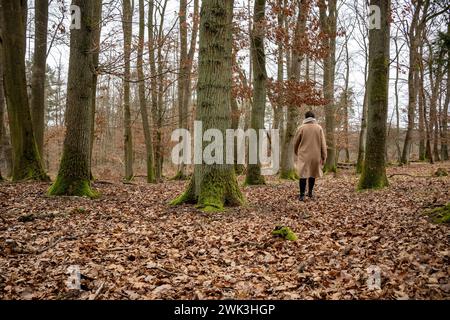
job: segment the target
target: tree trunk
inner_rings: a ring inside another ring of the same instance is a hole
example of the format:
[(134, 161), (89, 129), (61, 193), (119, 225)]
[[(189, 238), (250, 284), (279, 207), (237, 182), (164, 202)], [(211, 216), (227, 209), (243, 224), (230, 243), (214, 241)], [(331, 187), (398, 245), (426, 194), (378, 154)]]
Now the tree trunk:
[[(180, 0), (179, 18), (180, 34), (180, 69), (178, 81), (178, 95), (179, 129), (188, 129), (188, 104), (189, 102), (188, 97), (184, 96), (190, 93), (186, 89), (186, 87), (190, 86), (189, 67), (188, 54), (187, 23), (187, 0)], [(183, 180), (186, 178), (186, 167), (184, 163), (179, 165), (179, 169), (174, 179)]]
[(419, 71), (416, 76), (417, 80), (417, 84), (415, 87), (417, 88), (418, 94), (419, 109), (423, 111), (423, 120), (425, 131), (425, 136), (426, 140), (425, 147), (425, 158), (429, 160), (430, 163), (433, 163), (433, 156), (431, 148), (431, 134), (429, 121), (427, 119), (427, 113), (425, 93), (424, 84), (424, 68), (422, 62), (422, 46), (420, 49), (420, 56)]
[(38, 150), (41, 157), (43, 157), (44, 129), (45, 99), (46, 66), (47, 44), (48, 7), (48, 0), (35, 0), (35, 43), (33, 60), (31, 86), (31, 117)]
[[(265, 0), (255, 0), (254, 9), (254, 14), (253, 29), (251, 35), (251, 51), (253, 63), (253, 101), (251, 119), (251, 128), (254, 129), (259, 135), (259, 130), (264, 129), (264, 124), (266, 101), (266, 83), (267, 79), (266, 64), (266, 59), (264, 46), (265, 30)], [(245, 183), (251, 185), (256, 185), (265, 184), (265, 180), (261, 173), (261, 165), (258, 158), (257, 164), (249, 164), (247, 170)], [(257, 153), (259, 156), (259, 144), (258, 142)]]
[[(277, 83), (280, 84), (284, 81), (284, 62), (283, 58), (284, 56), (284, 52), (283, 41), (279, 41), (278, 45), (277, 58)], [(274, 112), (273, 128), (282, 130), (283, 106), (281, 101), (277, 101), (273, 104)], [(278, 22), (277, 26), (280, 30), (284, 27), (284, 15), (282, 10), (280, 10), (277, 19)], [(277, 0), (277, 4), (280, 8), (284, 7), (284, 0)]]
[[(363, 107), (361, 121), (361, 125), (359, 137), (358, 156), (356, 168), (356, 173), (362, 173), (365, 158), (366, 150), (367, 125), (368, 109), (368, 91), (366, 88), (363, 100)], [(367, 77), (368, 69), (368, 56), (366, 53), (366, 59), (364, 71), (365, 81), (365, 87), (368, 88), (368, 81)]]
[(350, 65), (350, 60), (348, 46), (348, 40), (347, 38), (345, 42), (346, 62), (346, 73), (345, 77), (344, 98), (344, 128), (345, 150), (345, 162), (350, 162), (349, 143), (349, 87)]
[[(4, 115), (5, 111), (5, 99), (3, 85), (3, 68), (2, 51), (1, 42), (0, 45), (0, 160), (2, 155), (3, 149), (3, 136), (5, 128), (4, 127), (4, 123), (5, 119)], [(0, 163), (0, 181), (3, 181), (3, 177), (1, 171), (1, 161)], [(0, 36), (1, 34), (1, 29), (0, 31)]]
[(4, 89), (7, 103), (7, 107), (13, 150), (13, 168), (12, 177), (13, 181), (26, 180), (35, 180), (48, 181), (49, 179), (44, 170), (34, 135), (27, 92), (27, 87), (25, 71), (26, 19), (27, 1), (19, 1), (1, 0), (0, 21), (2, 32), (0, 41), (3, 47), (2, 60), (4, 68)]
[[(281, 159), (280, 178), (285, 179), (294, 180), (298, 179), (298, 175), (296, 171), (294, 156), (294, 148), (293, 141), (298, 125), (300, 114), (300, 105), (293, 105), (287, 107), (287, 123), (285, 132), (283, 136), (281, 152)], [(303, 0), (298, 3), (299, 7), (299, 12), (298, 14), (291, 55), (290, 67), (288, 69), (288, 78), (293, 81), (298, 81), (300, 76), (300, 66), (302, 57), (300, 55), (297, 49), (305, 32), (306, 20), (309, 6), (307, 2)]]
[[(184, 105), (184, 96), (185, 92), (184, 87), (189, 84), (186, 83), (187, 71), (187, 41), (187, 0), (180, 0), (179, 15), (180, 41), (180, 68), (178, 80), (178, 123), (179, 129), (187, 129), (187, 105)], [(179, 165), (179, 169), (174, 179), (180, 180), (184, 180), (186, 178), (185, 173), (185, 164), (183, 163)]]
[[(236, 130), (239, 128), (240, 117), (241, 113), (236, 99), (233, 95), (231, 91), (230, 93), (231, 97), (231, 129)], [(240, 175), (244, 172), (245, 168), (244, 164), (242, 164), (238, 163), (238, 151), (237, 138), (233, 139), (235, 144), (234, 147), (234, 167), (236, 175)]]
[[(157, 73), (156, 68), (155, 49), (158, 45), (155, 40), (154, 30), (155, 28), (153, 15), (154, 11), (154, 0), (150, 0), (149, 3), (148, 20), (149, 56), (150, 72), (151, 108), (153, 130), (155, 133), (159, 130), (157, 128), (158, 118), (157, 114), (158, 106)], [(159, 157), (158, 154), (159, 150), (157, 147), (157, 139), (156, 135), (157, 134), (153, 135), (154, 147), (154, 166), (155, 178), (158, 182), (161, 178), (160, 173), (158, 169), (158, 161)]]
[(325, 109), (326, 131), (326, 137), (328, 152), (327, 151), (328, 156), (324, 168), (324, 172), (336, 172), (336, 148), (335, 125), (334, 85), (335, 77), (335, 71), (336, 59), (335, 55), (336, 49), (336, 36), (337, 14), (336, 0), (329, 0), (326, 6), (324, 0), (319, 0), (320, 22), (321, 29), (325, 34), (323, 41), (324, 47), (328, 50), (324, 62), (323, 88), (324, 92), (324, 97), (327, 102)]
[[(419, 62), (418, 57), (419, 53), (418, 50), (420, 41), (422, 37), (422, 32), (424, 28), (426, 20), (425, 19), (428, 8), (429, 2), (428, 0), (423, 8), (421, 7), (424, 5), (423, 0), (416, 0), (415, 7), (411, 23), (409, 27), (408, 37), (409, 39), (409, 62), (408, 85), (408, 124), (402, 153), (401, 164), (409, 164), (412, 135), (414, 128), (417, 89), (415, 87), (416, 82), (415, 80), (417, 67)], [(421, 11), (423, 11), (421, 20), (419, 20)]]
[[(233, 1), (209, 0), (203, 0), (201, 8), (200, 33), (199, 64), (197, 119), (202, 122), (202, 129), (201, 136), (207, 130), (213, 128), (220, 130), (223, 136), (231, 124), (230, 109), (230, 92), (232, 84), (232, 31)], [(179, 204), (185, 202), (196, 202), (200, 208), (206, 211), (215, 211), (222, 210), (224, 205), (240, 205), (245, 201), (239, 189), (235, 175), (233, 165), (223, 164), (203, 164), (196, 164), (194, 168), (194, 174), (187, 188), (186, 192), (172, 202), (172, 204)]]
[[(434, 65), (435, 61), (432, 53), (434, 48), (428, 43), (429, 52), (430, 52), (428, 63), (429, 77), (431, 89), (430, 106), (430, 130), (432, 135), (433, 145), (433, 155), (434, 161), (440, 161), (439, 144), (439, 132), (438, 105), (440, 87), (443, 79), (444, 74), (439, 67), (434, 71)], [(438, 53), (437, 61), (442, 61), (444, 52), (441, 49)]]
[(132, 34), (132, 10), (130, 0), (123, 0), (123, 18), (122, 25), (124, 37), (124, 76), (123, 85), (124, 99), (123, 103), (124, 125), (124, 145), (125, 167), (125, 180), (130, 181), (133, 177), (133, 147), (132, 136), (131, 121), (130, 98), (130, 82), (131, 78), (130, 65), (131, 48)]
[(154, 171), (153, 147), (150, 127), (147, 109), (147, 102), (145, 92), (145, 80), (143, 66), (143, 57), (145, 30), (145, 15), (144, 0), (139, 0), (139, 41), (137, 63), (137, 69), (139, 81), (139, 102), (144, 134), (144, 138), (146, 147), (147, 180), (147, 182), (152, 183), (156, 182), (155, 178)]
[(381, 10), (381, 29), (373, 29), (369, 31), (369, 67), (368, 92), (368, 117), (367, 138), (366, 143), (367, 149), (362, 174), (359, 183), (359, 189), (367, 189), (382, 188), (388, 185), (385, 165), (386, 127), (388, 112), (388, 95), (389, 73), (389, 52), (390, 30), (390, 0), (371, 0), (369, 4), (378, 6)]
[[(448, 63), (447, 66), (447, 90), (443, 108), (442, 121), (441, 144), (441, 156), (442, 160), (449, 160), (448, 147), (449, 138), (448, 135), (448, 123), (449, 115), (450, 93), (450, 63)], [(449, 26), (449, 32), (450, 30), (450, 24)]]
[[(152, 115), (155, 134), (154, 141), (154, 152), (155, 174), (156, 181), (162, 181), (163, 166), (162, 133), (162, 126), (164, 109), (164, 94), (165, 90), (164, 85), (164, 74), (163, 63), (164, 65), (162, 51), (164, 20), (168, 0), (165, 0), (162, 5), (159, 11), (160, 15), (160, 19), (156, 37), (157, 41), (155, 45), (153, 32), (149, 29), (151, 41), (156, 48), (157, 46), (156, 55), (158, 64), (156, 64), (154, 53), (154, 49), (151, 49), (150, 62), (151, 75), (154, 80), (154, 91), (152, 91)], [(153, 18), (152, 16), (150, 26), (154, 27)], [(150, 7), (153, 7), (152, 2)]]
[(48, 192), (51, 195), (59, 195), (96, 197), (98, 194), (91, 189), (90, 180), (90, 147), (91, 106), (93, 90), (92, 83), (93, 72), (92, 65), (93, 61), (92, 48), (93, 29), (95, 28), (93, 20), (93, 10), (94, 2), (91, 0), (73, 0), (72, 4), (80, 7), (82, 13), (81, 20), (81, 29), (71, 29), (70, 40), (70, 52), (67, 91), (67, 104), (65, 116), (66, 130), (62, 157), (58, 174), (56, 180)]
[[(418, 107), (419, 117), (419, 161), (423, 161), (427, 158), (429, 158), (426, 152), (426, 136), (427, 138), (425, 127), (426, 110), (425, 107), (425, 99), (420, 89), (416, 90)], [(414, 76), (414, 88), (421, 88), (421, 78), (419, 70), (417, 69)]]
[[(94, 70), (92, 79), (92, 83), (93, 93), (91, 99), (91, 117), (90, 130), (91, 134), (90, 143), (90, 158), (91, 168), (92, 169), (93, 148), (95, 139), (95, 130), (96, 106), (98, 74), (99, 59), (100, 47), (101, 34), (102, 22), (102, 0), (93, 0), (94, 3), (93, 8), (93, 19), (94, 23), (93, 38), (93, 42), (92, 46), (93, 50), (93, 66)], [(93, 181), (94, 178), (91, 170), (90, 177)]]
[[(394, 87), (395, 101), (396, 124), (396, 136), (395, 141), (397, 152), (397, 162), (401, 164), (401, 157), (400, 136), (400, 122), (399, 101), (398, 87), (400, 68), (400, 60), (397, 56), (396, 63), (396, 75)], [(395, 37), (394, 40), (395, 47), (395, 51), (397, 55), (399, 54), (399, 50), (398, 46), (397, 37)], [(398, 31), (397, 34), (398, 36)]]

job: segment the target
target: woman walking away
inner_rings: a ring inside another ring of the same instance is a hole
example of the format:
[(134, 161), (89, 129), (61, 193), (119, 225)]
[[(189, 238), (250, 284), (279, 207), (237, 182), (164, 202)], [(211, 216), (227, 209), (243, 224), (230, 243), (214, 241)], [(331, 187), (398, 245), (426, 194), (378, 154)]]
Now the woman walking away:
[(307, 181), (308, 183), (308, 196), (313, 199), (313, 191), (315, 183), (315, 179), (323, 176), (322, 167), (327, 157), (327, 148), (324, 133), (322, 127), (318, 124), (312, 111), (308, 111), (305, 115), (305, 119), (302, 124), (298, 129), (296, 135), (294, 147), (295, 153), (297, 157), (300, 180), (300, 195), (299, 200), (304, 202)]

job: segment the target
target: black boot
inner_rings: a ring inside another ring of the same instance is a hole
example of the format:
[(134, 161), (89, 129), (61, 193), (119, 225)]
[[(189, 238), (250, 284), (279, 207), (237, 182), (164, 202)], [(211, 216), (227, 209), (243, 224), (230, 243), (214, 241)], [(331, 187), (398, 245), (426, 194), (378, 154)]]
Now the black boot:
[(314, 194), (313, 193), (315, 182), (315, 178), (311, 177), (308, 180), (308, 198), (309, 196), (312, 200), (314, 198)]
[(304, 201), (305, 200), (305, 196), (306, 186), (307, 179), (305, 179), (301, 178), (299, 182), (300, 190), (300, 194), (299, 199), (300, 201)]

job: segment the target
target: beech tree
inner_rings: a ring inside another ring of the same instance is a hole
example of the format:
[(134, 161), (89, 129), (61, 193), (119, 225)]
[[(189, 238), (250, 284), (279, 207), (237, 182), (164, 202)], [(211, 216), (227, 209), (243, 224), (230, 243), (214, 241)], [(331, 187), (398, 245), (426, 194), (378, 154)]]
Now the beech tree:
[(81, 13), (81, 29), (73, 28), (70, 33), (70, 49), (66, 110), (65, 116), (66, 120), (66, 134), (64, 142), (62, 157), (58, 174), (56, 180), (49, 190), (49, 195), (87, 196), (92, 198), (98, 195), (91, 187), (90, 176), (90, 150), (92, 105), (93, 83), (93, 52), (92, 48), (94, 28), (93, 12), (94, 0), (73, 0), (71, 4), (79, 6)]
[[(197, 101), (196, 120), (202, 121), (202, 129), (201, 136), (207, 130), (213, 128), (220, 130), (223, 136), (231, 126), (231, 96), (230, 92), (232, 83), (232, 36), (233, 0), (226, 1), (216, 0), (203, 0), (201, 5), (200, 24), (199, 61), (199, 71), (197, 89)], [(244, 202), (244, 197), (239, 189), (233, 165), (213, 163), (209, 165), (204, 162), (194, 166), (194, 172), (186, 191), (171, 203), (175, 205), (188, 202), (195, 203), (205, 211), (215, 211), (222, 210), (225, 205), (233, 206), (240, 205)]]
[[(280, 178), (294, 180), (298, 178), (294, 160), (294, 150), (293, 141), (297, 129), (300, 116), (300, 110), (299, 108), (303, 102), (296, 99), (288, 99), (286, 104), (287, 108), (287, 122), (286, 129), (283, 136), (281, 150), (281, 159)], [(287, 92), (291, 92), (289, 86), (292, 85), (295, 87), (299, 84), (301, 62), (302, 58), (301, 47), (302, 40), (304, 37), (307, 17), (309, 9), (309, 5), (307, 0), (302, 0), (297, 2), (298, 4), (298, 11), (293, 40), (292, 40), (290, 56), (291, 58), (290, 65), (288, 62), (288, 73)]]
[(144, 135), (144, 139), (146, 147), (147, 180), (147, 182), (151, 183), (155, 183), (154, 164), (153, 145), (152, 141), (150, 124), (149, 117), (147, 110), (147, 102), (145, 90), (145, 85), (143, 64), (144, 48), (145, 26), (145, 9), (143, 0), (139, 0), (139, 40), (138, 47), (137, 66), (137, 70), (139, 81), (139, 86), (138, 90), (140, 111), (142, 120)]
[[(179, 22), (180, 32), (180, 74), (178, 80), (178, 98), (179, 128), (188, 129), (189, 123), (189, 105), (191, 93), (191, 79), (193, 62), (196, 46), (198, 30), (198, 16), (199, 0), (194, 0), (194, 8), (192, 32), (189, 50), (188, 52), (188, 41), (187, 32), (188, 28), (187, 15), (187, 0), (180, 0)], [(178, 180), (184, 180), (186, 177), (186, 167), (183, 162), (179, 167), (178, 171), (174, 178)]]
[[(92, 164), (92, 162), (94, 141), (96, 109), (98, 73), (100, 48), (101, 35), (102, 25), (102, 0), (93, 0), (94, 4), (93, 11), (93, 24), (94, 26), (92, 43), (93, 57), (93, 66), (94, 70), (92, 79), (92, 83), (93, 93), (91, 99), (91, 118), (90, 129), (91, 133), (90, 150), (90, 160)], [(91, 171), (91, 179), (93, 180), (94, 178)]]
[(428, 9), (430, 2), (429, 0), (417, 0), (415, 3), (413, 17), (408, 29), (407, 35), (409, 42), (409, 60), (408, 83), (408, 123), (402, 152), (401, 163), (405, 164), (409, 163), (411, 143), (412, 141), (412, 136), (415, 124), (416, 105), (418, 90), (419, 55), (419, 48), (425, 26)]
[(48, 14), (48, 0), (35, 0), (35, 42), (32, 71), (31, 88), (31, 114), (34, 132), (39, 153), (42, 157), (43, 153), (44, 134), (45, 94), (46, 70), (47, 50), (47, 36)]
[[(0, 43), (0, 155), (2, 154), (3, 144), (2, 145), (4, 126), (4, 121), (5, 101), (3, 85), (3, 69), (2, 52), (2, 48)], [(1, 167), (0, 169), (0, 182), (1, 180), (2, 182), (3, 178), (1, 171)], [(0, 35), (1, 33), (1, 28), (0, 30)]]
[[(251, 128), (259, 132), (260, 129), (264, 129), (264, 122), (266, 102), (266, 83), (267, 79), (265, 51), (264, 47), (265, 19), (265, 10), (266, 0), (255, 0), (254, 9), (254, 19), (253, 28), (251, 36), (251, 49), (253, 73), (253, 102), (251, 116)], [(266, 184), (264, 178), (261, 174), (261, 166), (258, 159), (258, 164), (249, 164), (247, 168), (246, 183), (250, 185)], [(257, 148), (259, 149), (259, 143)]]
[(320, 26), (323, 33), (323, 44), (327, 51), (327, 55), (324, 59), (324, 68), (323, 83), (324, 97), (327, 102), (325, 109), (326, 131), (326, 136), (328, 152), (327, 151), (328, 156), (323, 171), (336, 172), (336, 148), (335, 125), (335, 110), (334, 91), (335, 85), (336, 45), (337, 9), (336, 0), (323, 0), (319, 0)]
[(369, 31), (369, 76), (366, 90), (368, 90), (368, 116), (366, 146), (366, 153), (362, 173), (359, 182), (359, 189), (366, 189), (381, 188), (388, 185), (388, 181), (386, 175), (385, 160), (386, 128), (388, 109), (389, 62), (390, 36), (390, 0), (371, 0), (369, 4), (380, 7), (381, 19), (380, 29), (374, 28)]
[(1, 0), (0, 23), (2, 32), (0, 36), (0, 41), (2, 44), (2, 60), (4, 68), (4, 89), (6, 98), (12, 146), (13, 146), (13, 168), (12, 177), (13, 181), (26, 180), (37, 180), (48, 181), (49, 179), (43, 168), (33, 129), (27, 90), (25, 67), (26, 31), (26, 23), (27, 1), (17, 1)]
[(124, 65), (123, 88), (123, 108), (124, 130), (124, 147), (125, 169), (125, 180), (131, 180), (133, 177), (133, 148), (131, 124), (130, 95), (130, 82), (131, 78), (130, 63), (131, 52), (132, 30), (132, 9), (130, 0), (123, 0), (123, 8), (122, 25), (124, 37)]

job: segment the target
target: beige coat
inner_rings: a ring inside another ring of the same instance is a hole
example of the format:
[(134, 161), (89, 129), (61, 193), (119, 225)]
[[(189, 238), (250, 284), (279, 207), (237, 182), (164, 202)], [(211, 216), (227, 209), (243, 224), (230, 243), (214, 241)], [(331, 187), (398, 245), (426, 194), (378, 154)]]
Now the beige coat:
[(298, 129), (295, 138), (294, 150), (297, 157), (297, 165), (300, 178), (307, 178), (312, 177), (317, 178), (323, 176), (322, 166), (327, 157), (327, 148), (326, 141), (322, 127), (317, 124), (315, 120), (308, 118)]

